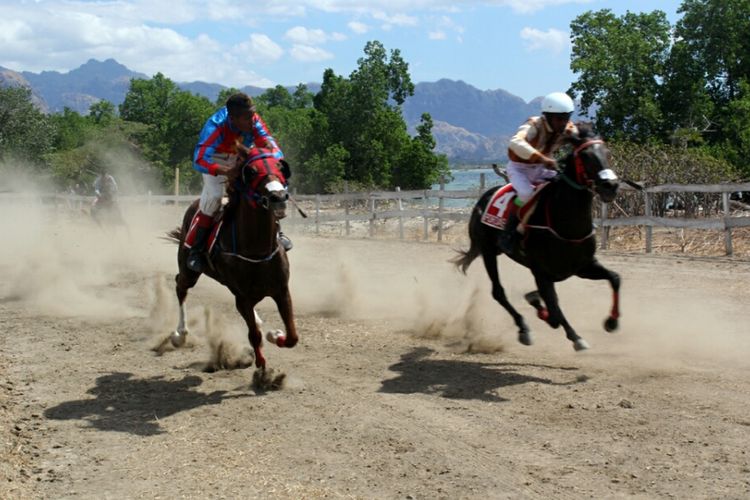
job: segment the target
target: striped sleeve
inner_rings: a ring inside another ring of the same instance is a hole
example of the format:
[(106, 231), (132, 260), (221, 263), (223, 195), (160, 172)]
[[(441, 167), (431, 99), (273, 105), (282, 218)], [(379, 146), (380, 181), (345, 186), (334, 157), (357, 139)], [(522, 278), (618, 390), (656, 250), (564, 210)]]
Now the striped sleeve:
[(252, 133), (253, 135), (253, 143), (249, 155), (249, 160), (266, 157), (273, 157), (277, 159), (283, 159), (284, 155), (276, 141), (270, 133), (267, 126), (260, 116), (256, 114), (254, 118)]
[(193, 166), (195, 170), (215, 176), (218, 165), (212, 159), (217, 146), (222, 142), (222, 126), (218, 125), (212, 118), (206, 124), (201, 132), (198, 143), (195, 149)]

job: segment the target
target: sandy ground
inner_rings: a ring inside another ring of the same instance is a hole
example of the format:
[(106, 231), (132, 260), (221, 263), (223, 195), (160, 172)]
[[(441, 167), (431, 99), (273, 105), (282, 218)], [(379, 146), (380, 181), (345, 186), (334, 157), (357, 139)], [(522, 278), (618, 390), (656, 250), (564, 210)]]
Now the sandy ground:
[[(176, 306), (171, 279), (176, 270), (175, 248), (157, 237), (180, 219), (177, 209), (128, 214), (131, 238), (122, 231), (102, 232), (69, 212), (52, 217), (42, 208), (5, 207), (0, 231), (6, 236), (0, 254), (0, 498), (170, 498), (501, 498), (750, 498), (750, 286), (750, 262), (602, 253), (601, 260), (623, 276), (621, 329), (612, 335), (601, 329), (611, 301), (607, 282), (567, 281), (558, 287), (564, 312), (593, 349), (576, 354), (561, 330), (550, 330), (521, 299), (533, 287), (529, 273), (503, 258), (501, 272), (506, 289), (533, 329), (535, 346), (518, 345), (511, 318), (490, 298), (488, 282), (479, 261), (463, 277), (447, 261), (453, 254), (452, 245), (312, 237), (293, 233), (292, 286), (301, 341), (295, 349), (264, 348), (270, 366), (288, 375), (284, 389), (265, 393), (251, 387), (253, 368), (204, 373), (214, 346), (223, 342), (227, 358), (247, 357), (245, 331), (228, 290), (203, 279), (187, 298), (192, 330), (189, 347), (157, 356), (151, 350), (176, 324)], [(271, 300), (258, 307), (269, 329), (282, 326)]]

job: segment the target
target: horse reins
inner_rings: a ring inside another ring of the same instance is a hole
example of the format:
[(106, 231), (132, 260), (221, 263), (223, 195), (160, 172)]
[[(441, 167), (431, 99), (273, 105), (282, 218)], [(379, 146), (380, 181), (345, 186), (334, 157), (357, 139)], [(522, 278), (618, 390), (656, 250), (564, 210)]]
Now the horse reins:
[[(560, 177), (571, 187), (578, 190), (591, 189), (587, 182), (581, 182), (581, 178), (585, 176), (584, 167), (579, 155), (581, 151), (595, 144), (602, 144), (605, 142), (600, 139), (591, 139), (579, 145), (574, 149), (573, 154), (576, 170), (577, 183), (561, 172)], [(547, 205), (546, 217), (548, 222), (548, 226), (527, 225), (524, 227), (534, 229), (542, 229), (548, 231), (559, 240), (577, 244), (582, 243), (589, 239), (595, 235), (595, 229), (588, 235), (582, 238), (574, 239), (565, 238), (560, 235), (551, 227), (549, 209)]]

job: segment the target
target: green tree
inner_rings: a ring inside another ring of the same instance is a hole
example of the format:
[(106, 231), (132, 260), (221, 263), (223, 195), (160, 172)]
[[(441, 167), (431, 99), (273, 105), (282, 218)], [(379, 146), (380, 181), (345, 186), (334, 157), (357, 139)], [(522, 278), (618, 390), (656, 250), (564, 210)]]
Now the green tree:
[[(412, 176), (406, 176), (407, 158), (416, 159), (410, 154), (413, 143), (407, 132), (400, 106), (414, 91), (407, 65), (397, 50), (392, 50), (389, 55), (380, 41), (367, 42), (364, 51), (366, 55), (358, 60), (358, 65), (348, 79), (336, 75), (329, 69), (324, 73), (321, 91), (314, 97), (314, 107), (325, 116), (330, 141), (341, 145), (348, 153), (343, 175), (345, 180), (367, 187), (393, 187), (396, 180), (395, 172), (399, 171), (398, 179), (422, 186), (426, 182), (424, 174), (417, 183)], [(423, 166), (410, 164), (415, 172), (420, 172)], [(435, 164), (425, 166), (428, 171)]]
[(90, 106), (88, 115), (95, 124), (100, 125), (106, 125), (112, 122), (116, 117), (116, 109), (113, 103), (106, 100), (100, 100)]
[(185, 181), (194, 186), (199, 185), (199, 177), (191, 168), (193, 151), (200, 131), (208, 117), (215, 111), (214, 105), (206, 98), (179, 89), (175, 83), (158, 72), (154, 77), (148, 80), (142, 79), (131, 80), (130, 88), (120, 109), (120, 115), (124, 120), (145, 125), (136, 138), (144, 154), (161, 173), (162, 184), (166, 187), (174, 180), (174, 168), (179, 168)]
[(56, 150), (68, 150), (77, 148), (83, 145), (89, 139), (89, 131), (95, 127), (95, 123), (71, 109), (65, 106), (62, 113), (49, 116), (50, 120), (54, 123), (56, 131), (54, 139), (54, 145)]
[(658, 98), (670, 46), (670, 26), (663, 11), (636, 14), (629, 12), (617, 18), (609, 9), (585, 12), (571, 22), (571, 37), (573, 46), (571, 58), (571, 68), (578, 77), (569, 90), (575, 95), (579, 95), (582, 108), (587, 111), (592, 105), (596, 106), (596, 127), (606, 136), (645, 141), (661, 136), (662, 116)]
[(683, 14), (682, 18), (676, 23), (675, 36), (678, 44), (685, 46), (685, 51), (695, 60), (695, 65), (703, 70), (709, 92), (716, 103), (731, 101), (739, 95), (741, 80), (750, 80), (750, 7), (750, 0), (684, 0), (677, 12)]
[(8, 159), (13, 157), (37, 161), (41, 160), (45, 154), (52, 150), (54, 137), (54, 125), (45, 114), (40, 111), (31, 103), (31, 90), (24, 87), (6, 87), (0, 89), (0, 160)]
[(262, 104), (268, 107), (282, 107), (288, 109), (293, 108), (293, 100), (292, 96), (286, 88), (282, 85), (278, 85), (273, 88), (267, 90), (255, 100), (257, 103)]
[(426, 189), (437, 183), (441, 177), (449, 175), (449, 164), (445, 155), (437, 155), (432, 152), (437, 144), (432, 134), (433, 121), (429, 113), (423, 113), (417, 129), (418, 134), (414, 137), (409, 145), (402, 154), (394, 171), (394, 184), (409, 189)]

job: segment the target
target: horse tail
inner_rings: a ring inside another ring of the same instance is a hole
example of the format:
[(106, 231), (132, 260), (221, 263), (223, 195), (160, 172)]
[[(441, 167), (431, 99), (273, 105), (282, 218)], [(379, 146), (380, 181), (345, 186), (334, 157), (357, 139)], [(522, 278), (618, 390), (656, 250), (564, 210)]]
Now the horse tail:
[(162, 238), (168, 241), (173, 243), (178, 244), (182, 241), (182, 228), (178, 227), (168, 232)]
[(466, 274), (467, 270), (470, 265), (477, 257), (481, 255), (481, 250), (477, 242), (476, 233), (476, 226), (478, 219), (476, 210), (473, 210), (469, 223), (470, 247), (468, 250), (457, 250), (458, 255), (449, 261), (461, 270), (462, 274)]

